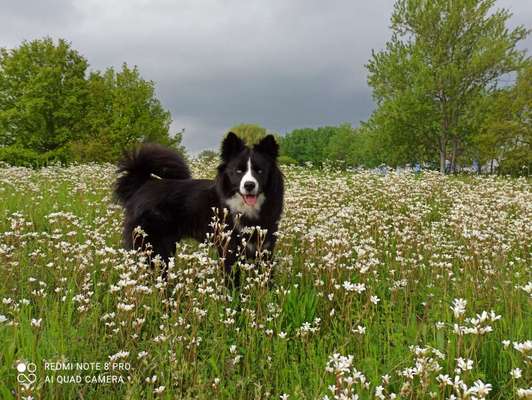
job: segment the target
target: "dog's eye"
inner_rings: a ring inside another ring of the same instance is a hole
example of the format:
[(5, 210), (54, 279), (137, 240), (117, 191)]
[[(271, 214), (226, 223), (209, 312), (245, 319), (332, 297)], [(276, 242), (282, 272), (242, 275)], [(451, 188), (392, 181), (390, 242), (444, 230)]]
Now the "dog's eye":
[(237, 174), (241, 174), (244, 172), (240, 169), (237, 169), (236, 172)]
[(263, 170), (262, 169), (258, 169), (257, 172), (258, 174), (262, 174), (263, 172)]

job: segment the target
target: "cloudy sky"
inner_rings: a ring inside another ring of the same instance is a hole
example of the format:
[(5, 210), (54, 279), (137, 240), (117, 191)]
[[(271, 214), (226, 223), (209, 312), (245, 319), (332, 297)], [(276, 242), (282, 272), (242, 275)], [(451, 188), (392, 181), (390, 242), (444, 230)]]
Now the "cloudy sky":
[[(158, 95), (164, 106), (172, 112), (174, 132), (185, 128), (184, 142), (190, 152), (218, 147), (221, 136), (232, 125), (243, 122), (260, 124), (271, 130), (284, 133), (298, 127), (311, 127), (348, 122), (356, 125), (367, 118), (373, 109), (371, 90), (367, 85), (364, 65), (370, 57), (372, 49), (381, 50), (391, 34), (388, 29), (393, 0), (357, 0), (335, 1), (311, 0), (68, 0), (1, 0), (0, 25), (0, 47), (15, 47), (24, 39), (29, 40), (47, 35), (66, 39), (87, 58), (92, 68), (120, 67), (123, 62), (139, 66), (142, 76), (155, 82)], [(498, 5), (514, 12), (511, 24), (529, 24), (532, 19), (532, 0), (499, 0)], [(529, 49), (532, 42), (530, 37), (521, 47)]]

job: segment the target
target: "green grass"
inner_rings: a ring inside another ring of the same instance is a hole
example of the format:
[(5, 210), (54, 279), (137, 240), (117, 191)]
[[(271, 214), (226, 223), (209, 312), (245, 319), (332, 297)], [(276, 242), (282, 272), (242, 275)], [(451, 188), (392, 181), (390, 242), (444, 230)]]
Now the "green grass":
[[(436, 378), (440, 375), (458, 376), (469, 389), (477, 379), (492, 386), (488, 398), (515, 399), (518, 390), (532, 386), (532, 351), (513, 347), (532, 338), (531, 280), (532, 195), (528, 181), (481, 177), (451, 178), (437, 174), (381, 176), (369, 173), (287, 167), (284, 172), (287, 180), (285, 208), (275, 255), (273, 288), (269, 288), (260, 272), (273, 266), (265, 264), (244, 273), (244, 284), (239, 292), (228, 293), (213, 248), (188, 241), (179, 245), (168, 284), (160, 280), (143, 252), (128, 253), (120, 249), (121, 209), (112, 202), (111, 185), (114, 178), (113, 166), (86, 165), (35, 171), (21, 168), (0, 168), (0, 377), (0, 399), (36, 398), (41, 399), (156, 399), (278, 399), (285, 393), (291, 399), (313, 399), (357, 393), (361, 399), (372, 399), (381, 384), (384, 398), (446, 399), (457, 391)], [(476, 314), (492, 310), (500, 319), (489, 316), (476, 326), (492, 328), (488, 333), (456, 335), (454, 325), (472, 328)], [(100, 363), (101, 369), (52, 371), (45, 363)], [(36, 380), (25, 387), (15, 367), (22, 362), (36, 364)], [(453, 299), (467, 299), (465, 314), (453, 316)], [(106, 363), (119, 352), (123, 369), (105, 370)], [(106, 375), (125, 380), (121, 383), (90, 383), (91, 379)], [(459, 357), (473, 361), (472, 370), (456, 372)], [(509, 371), (520, 367), (523, 376), (514, 380)], [(81, 383), (60, 383), (61, 379), (81, 379)], [(195, 176), (206, 175), (195, 164)], [(353, 358), (341, 360), (335, 353)]]

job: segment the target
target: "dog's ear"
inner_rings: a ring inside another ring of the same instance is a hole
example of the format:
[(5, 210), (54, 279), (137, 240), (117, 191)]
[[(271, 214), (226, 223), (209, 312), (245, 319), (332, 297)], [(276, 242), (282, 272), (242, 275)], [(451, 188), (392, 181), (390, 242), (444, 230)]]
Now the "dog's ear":
[(266, 136), (258, 143), (254, 145), (254, 151), (264, 154), (269, 156), (275, 160), (278, 156), (279, 152), (279, 146), (274, 136), (270, 134)]
[(226, 136), (222, 143), (221, 157), (224, 162), (228, 162), (231, 158), (233, 156), (241, 152), (245, 148), (245, 144), (242, 139), (240, 139), (234, 132), (229, 132)]

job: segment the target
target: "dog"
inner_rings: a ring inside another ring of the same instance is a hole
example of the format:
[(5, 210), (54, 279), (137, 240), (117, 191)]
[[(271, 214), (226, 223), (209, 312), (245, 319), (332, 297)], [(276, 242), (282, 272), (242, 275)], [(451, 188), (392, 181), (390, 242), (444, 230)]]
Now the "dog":
[[(271, 255), (274, 249), (279, 221), (283, 210), (284, 180), (277, 163), (279, 147), (273, 135), (268, 135), (250, 148), (235, 133), (229, 132), (221, 144), (221, 159), (215, 180), (192, 179), (189, 168), (181, 156), (175, 151), (156, 144), (145, 144), (135, 150), (126, 153), (118, 166), (118, 171), (122, 174), (116, 181), (114, 191), (116, 199), (125, 209), (123, 240), (126, 249), (134, 249), (140, 246), (134, 233), (139, 225), (146, 234), (154, 254), (159, 254), (166, 265), (175, 252), (177, 242), (185, 238), (192, 238), (200, 242), (204, 241), (208, 233), (213, 233), (212, 220), (216, 211), (232, 233), (228, 242), (218, 246), (218, 252), (224, 259), (225, 274), (235, 286), (239, 286), (239, 273), (232, 268), (239, 255), (239, 247), (244, 236), (247, 240), (245, 252), (247, 258), (255, 258), (258, 242), (257, 231), (250, 233), (246, 227), (259, 227), (267, 232), (261, 241), (262, 250)], [(166, 269), (163, 274), (166, 278)]]

